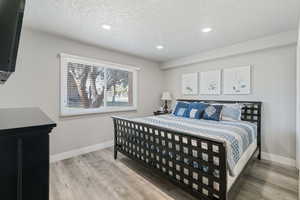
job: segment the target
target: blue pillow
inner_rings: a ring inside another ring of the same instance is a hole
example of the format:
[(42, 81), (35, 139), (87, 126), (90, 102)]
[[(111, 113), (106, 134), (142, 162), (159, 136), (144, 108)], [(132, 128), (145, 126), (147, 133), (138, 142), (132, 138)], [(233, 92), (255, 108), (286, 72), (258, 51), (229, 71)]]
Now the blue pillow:
[(184, 102), (178, 102), (177, 101), (176, 106), (173, 113), (176, 117), (177, 116), (184, 117), (185, 116), (188, 109), (190, 103)]
[(222, 109), (223, 107), (223, 105), (209, 105), (205, 110), (204, 112), (203, 119), (209, 120), (220, 121)]
[(208, 106), (208, 104), (196, 102), (194, 102), (190, 104), (186, 113), (185, 117), (197, 119), (200, 119), (202, 116), (204, 111)]

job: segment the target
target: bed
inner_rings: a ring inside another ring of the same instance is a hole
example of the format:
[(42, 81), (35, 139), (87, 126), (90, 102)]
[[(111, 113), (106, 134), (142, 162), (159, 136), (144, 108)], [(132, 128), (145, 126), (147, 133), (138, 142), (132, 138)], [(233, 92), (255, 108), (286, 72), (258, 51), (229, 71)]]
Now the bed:
[(139, 161), (148, 167), (154, 170), (197, 198), (211, 200), (217, 199), (224, 200), (228, 200), (231, 193), (237, 186), (237, 181), (242, 174), (248, 164), (257, 155), (260, 160), (261, 152), (261, 102), (243, 101), (233, 101), (191, 100), (181, 99), (177, 102), (203, 102), (210, 103), (229, 104), (238, 103), (243, 105), (241, 120), (236, 122), (203, 120), (178, 117), (171, 114), (165, 115), (142, 117), (135, 118), (113, 117), (115, 134), (114, 153), (115, 160), (119, 152), (135, 160)]

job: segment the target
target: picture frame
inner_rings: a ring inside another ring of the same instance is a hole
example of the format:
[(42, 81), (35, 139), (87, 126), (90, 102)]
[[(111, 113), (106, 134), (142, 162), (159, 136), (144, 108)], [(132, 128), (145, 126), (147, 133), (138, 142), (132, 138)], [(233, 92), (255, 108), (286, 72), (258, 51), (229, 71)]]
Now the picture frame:
[(226, 94), (230, 95), (243, 94), (250, 94), (251, 92), (251, 66), (249, 65), (250, 66), (245, 66), (233, 68), (224, 69), (223, 72), (224, 85), (223, 86), (223, 93)]
[(220, 95), (221, 93), (221, 70), (214, 70), (212, 71), (200, 72), (200, 95)]
[(191, 73), (183, 74), (182, 77), (182, 94), (185, 95), (197, 95), (198, 93), (198, 74), (197, 72), (195, 73)]

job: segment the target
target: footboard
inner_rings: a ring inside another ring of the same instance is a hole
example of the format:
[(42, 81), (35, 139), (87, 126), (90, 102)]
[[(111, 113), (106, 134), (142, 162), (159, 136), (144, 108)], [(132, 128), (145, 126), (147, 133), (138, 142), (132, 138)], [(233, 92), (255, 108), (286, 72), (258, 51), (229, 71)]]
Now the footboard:
[(209, 200), (217, 199), (222, 200), (227, 200), (227, 177), (226, 146), (224, 143), (171, 130), (146, 124), (135, 122), (125, 119), (114, 117), (115, 142), (114, 146), (115, 160), (117, 157), (117, 153), (120, 152), (133, 159), (141, 162), (148, 167), (153, 169), (182, 188), (186, 191), (200, 199)]

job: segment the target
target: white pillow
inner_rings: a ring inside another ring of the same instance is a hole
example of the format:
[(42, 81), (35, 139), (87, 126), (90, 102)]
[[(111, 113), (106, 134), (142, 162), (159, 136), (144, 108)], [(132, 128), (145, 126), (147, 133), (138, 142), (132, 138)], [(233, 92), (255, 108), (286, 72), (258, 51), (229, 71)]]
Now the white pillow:
[(222, 120), (231, 121), (240, 121), (241, 119), (242, 109), (242, 105), (240, 104), (227, 104), (226, 106), (225, 104), (222, 110), (221, 117)]
[(240, 121), (241, 119), (242, 109), (243, 105), (241, 104), (236, 103), (234, 104), (216, 104), (219, 105), (223, 105), (222, 111), (221, 114), (221, 120), (228, 121)]

